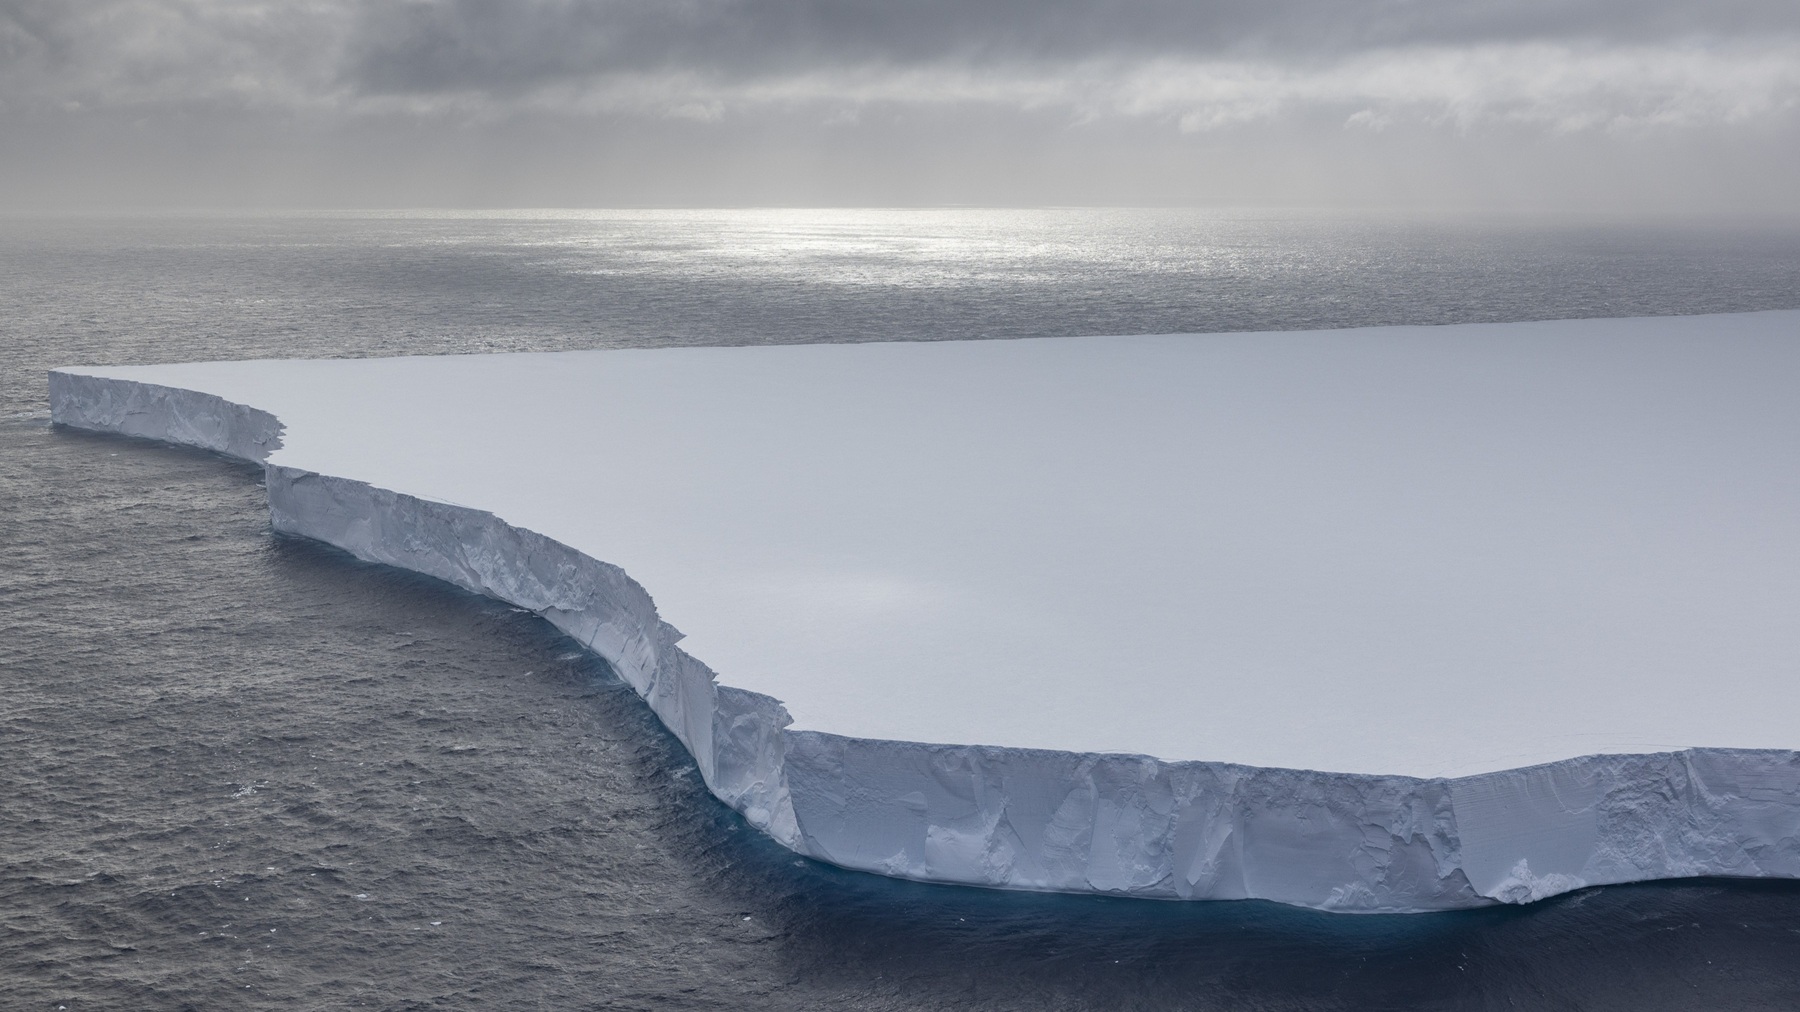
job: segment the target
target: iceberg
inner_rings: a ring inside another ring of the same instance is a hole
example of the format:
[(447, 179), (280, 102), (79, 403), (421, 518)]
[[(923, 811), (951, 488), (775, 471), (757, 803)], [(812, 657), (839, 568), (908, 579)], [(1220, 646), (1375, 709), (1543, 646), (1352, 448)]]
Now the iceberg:
[(55, 423), (203, 447), (264, 465), (273, 527), (532, 609), (612, 664), (691, 754), (712, 793), (793, 852), (847, 868), (950, 884), (1183, 899), (1259, 898), (1335, 911), (1410, 912), (1531, 901), (1591, 885), (1691, 876), (1800, 876), (1800, 423), (1800, 310), (1732, 315), (1272, 333), (708, 348), (67, 368), (48, 377)]

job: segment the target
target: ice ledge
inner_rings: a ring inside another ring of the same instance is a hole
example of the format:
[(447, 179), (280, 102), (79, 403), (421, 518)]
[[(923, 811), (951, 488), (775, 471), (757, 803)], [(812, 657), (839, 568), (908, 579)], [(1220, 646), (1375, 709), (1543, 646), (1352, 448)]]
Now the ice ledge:
[(688, 749), (712, 792), (777, 841), (801, 854), (848, 868), (913, 879), (1004, 888), (1105, 893), (1175, 899), (1264, 899), (1341, 912), (1410, 912), (1531, 901), (1591, 885), (1698, 876), (1800, 877), (1800, 753), (1783, 750), (1700, 749), (1637, 755), (1598, 755), (1468, 777), (1427, 779), (1158, 760), (1150, 757), (873, 740), (788, 730), (788, 714), (775, 698), (718, 684), (714, 672), (676, 646), (681, 634), (659, 618), (650, 595), (622, 570), (481, 510), (421, 499), (346, 479), (268, 463), (282, 426), (270, 413), (197, 391), (60, 370), (50, 373), (51, 416), (57, 424), (192, 445), (264, 464), (274, 529), (331, 543), (361, 558), (420, 572), (537, 612), (608, 661)]

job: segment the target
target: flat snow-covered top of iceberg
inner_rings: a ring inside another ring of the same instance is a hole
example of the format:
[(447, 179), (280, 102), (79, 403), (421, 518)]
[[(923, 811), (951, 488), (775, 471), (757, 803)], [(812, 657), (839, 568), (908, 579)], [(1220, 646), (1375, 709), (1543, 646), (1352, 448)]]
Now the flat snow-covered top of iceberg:
[(1716, 746), (1800, 749), (1800, 312), (1292, 333), (643, 350), (362, 360), (241, 362), (68, 370), (198, 390), (273, 413), (287, 428), (272, 461), (486, 510), (625, 569), (723, 682), (784, 700), (798, 727), (858, 737), (1151, 755), (1352, 772), (1458, 776), (1596, 753)]

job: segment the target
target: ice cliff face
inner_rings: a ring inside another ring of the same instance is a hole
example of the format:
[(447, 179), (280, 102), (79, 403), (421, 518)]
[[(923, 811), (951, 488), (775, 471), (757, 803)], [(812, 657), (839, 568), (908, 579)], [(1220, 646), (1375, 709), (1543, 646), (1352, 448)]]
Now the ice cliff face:
[(267, 462), (283, 431), (274, 415), (206, 393), (60, 370), (50, 375), (52, 414), (58, 424), (170, 441), (264, 463), (274, 529), (331, 543), (361, 558), (420, 572), (537, 612), (608, 661), (688, 749), (713, 793), (762, 831), (798, 853), (841, 866), (904, 878), (1005, 888), (1107, 893), (1173, 899), (1262, 899), (1337, 911), (1403, 912), (1528, 902), (1589, 885), (1704, 875), (1800, 877), (1800, 752), (1702, 749), (1635, 755), (1600, 755), (1456, 779), (1349, 774), (1098, 754), (862, 739), (788, 728), (788, 714), (775, 698), (718, 684), (714, 671), (679, 648), (680, 633), (659, 618), (650, 594), (622, 570), (487, 512), (392, 492), (364, 483)]

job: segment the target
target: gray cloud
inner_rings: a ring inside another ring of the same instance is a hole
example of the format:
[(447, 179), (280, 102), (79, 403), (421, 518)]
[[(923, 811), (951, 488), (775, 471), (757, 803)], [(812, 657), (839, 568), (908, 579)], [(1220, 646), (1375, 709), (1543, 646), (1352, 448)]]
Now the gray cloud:
[(224, 0), (0, 0), (0, 51), (5, 98), (131, 104), (231, 101), (246, 104), (355, 104), (359, 99), (482, 96), (498, 103), (553, 91), (576, 92), (599, 80), (684, 78), (720, 86), (811, 78), (849, 80), (930, 72), (1030, 81), (1065, 74), (1128, 73), (1134, 65), (1260, 67), (1293, 74), (1422, 52), (1448, 68), (1441, 54), (1457, 51), (1590, 54), (1615, 51), (1695, 65), (1694, 53), (1719, 52), (1724, 63), (1757, 51), (1786, 52), (1800, 39), (1800, 7), (1789, 0), (1724, 0), (1703, 5), (1680, 0), (1487, 0), (1457, 4), (1390, 0), (917, 0), (901, 3), (872, 0), (302, 0), (252, 3)]
[(350, 73), (359, 88), (406, 93), (468, 88), (516, 89), (549, 80), (597, 73), (687, 68), (734, 74), (769, 74), (823, 66), (1060, 63), (1095, 59), (1217, 57), (1267, 59), (1327, 57), (1374, 49), (1538, 42), (1627, 44), (1800, 32), (1800, 8), (1783, 0), (1729, 0), (1708, 4), (1668, 0), (1492, 0), (1464, 3), (1429, 3), (1412, 0), (1030, 0), (914, 0), (904, 3), (845, 0), (445, 0), (366, 5)]
[[(66, 189), (55, 165), (105, 150), (176, 166), (186, 152), (226, 150), (230, 164), (284, 150), (266, 178), (293, 177), (291, 138), (348, 193), (355, 170), (442, 175), (443, 150), (505, 143), (514, 157), (591, 165), (597, 151), (643, 163), (642, 179), (697, 177), (681, 160), (764, 159), (771, 191), (787, 194), (808, 150), (827, 160), (876, 151), (982, 191), (984, 173), (1019, 172), (1011, 152), (1054, 152), (1028, 171), (1074, 181), (1048, 199), (1116, 199), (1119, 178), (1237, 180), (1229, 184), (1156, 184), (1176, 195), (1239, 192), (1287, 158), (1416, 159), (1436, 165), (1443, 193), (1469, 165), (1457, 150), (1520, 163), (1514, 177), (1547, 178), (1519, 160), (1548, 157), (1520, 138), (1555, 140), (1577, 166), (1642, 163), (1646, 144), (1667, 145), (1665, 192), (1692, 190), (1710, 151), (1756, 160), (1784, 158), (1800, 144), (1800, 6), (1789, 0), (1470, 0), (1208, 0), (143, 0), (0, 0), (0, 182)], [(438, 162), (411, 170), (399, 135)], [(1744, 193), (1775, 192), (1773, 161), (1755, 176), (1772, 182)], [(745, 191), (716, 179), (695, 194)], [(763, 152), (780, 139), (802, 162)], [(1120, 147), (1113, 158), (1083, 152), (1096, 142)]]

